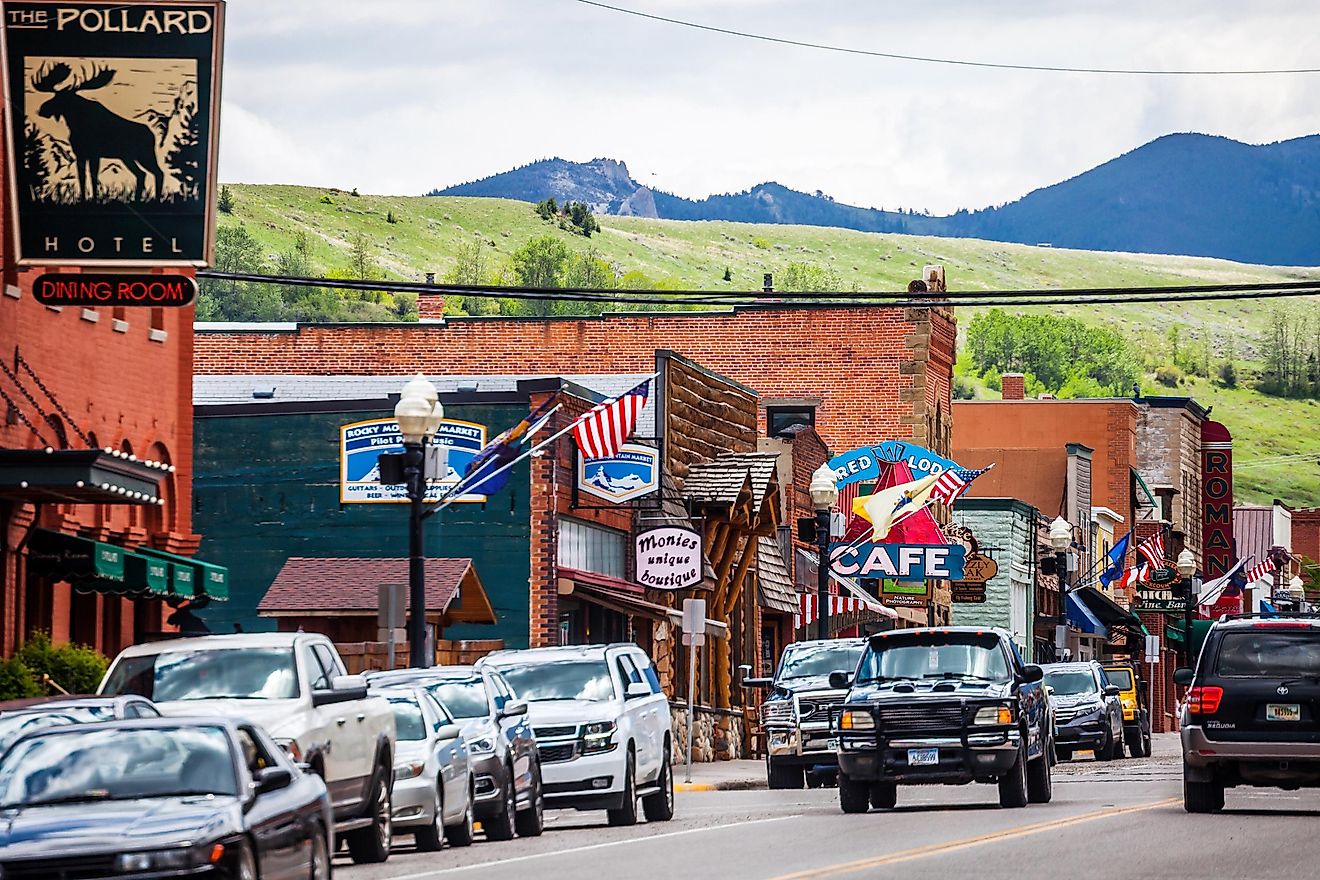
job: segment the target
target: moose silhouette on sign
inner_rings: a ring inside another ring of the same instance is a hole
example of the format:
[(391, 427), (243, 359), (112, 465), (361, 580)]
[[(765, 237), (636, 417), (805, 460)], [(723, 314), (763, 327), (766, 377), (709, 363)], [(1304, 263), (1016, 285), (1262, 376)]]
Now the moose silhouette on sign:
[(32, 79), (34, 90), (54, 95), (40, 106), (38, 116), (64, 121), (69, 130), (69, 145), (76, 161), (80, 200), (100, 197), (99, 173), (102, 159), (119, 160), (136, 178), (135, 199), (143, 201), (147, 173), (153, 175), (156, 199), (162, 198), (164, 176), (156, 155), (154, 134), (147, 125), (122, 117), (95, 100), (89, 99), (78, 93), (103, 88), (113, 80), (116, 70), (102, 67), (62, 88), (57, 88), (73, 74), (68, 64), (56, 63), (48, 68), (43, 67)]

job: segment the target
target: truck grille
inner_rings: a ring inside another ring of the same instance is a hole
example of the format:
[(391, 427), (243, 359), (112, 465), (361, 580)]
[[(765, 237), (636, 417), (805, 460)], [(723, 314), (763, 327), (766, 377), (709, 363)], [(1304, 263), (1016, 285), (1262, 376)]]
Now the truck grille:
[(879, 710), (878, 719), (880, 729), (886, 732), (895, 731), (940, 730), (959, 730), (963, 725), (963, 709), (960, 704), (904, 707), (884, 707)]
[(577, 736), (577, 729), (576, 725), (568, 725), (564, 726), (553, 726), (535, 727), (534, 731), (537, 738), (549, 738), (572, 737)]
[(828, 721), (831, 708), (842, 704), (846, 697), (844, 693), (833, 695), (816, 695), (799, 697), (798, 701), (799, 721)]
[(559, 745), (542, 746), (538, 748), (540, 763), (544, 764), (569, 761), (575, 757), (576, 749), (576, 742)]
[(91, 880), (114, 875), (116, 871), (116, 859), (114, 855), (93, 855), (95, 856), (63, 857), (3, 862), (4, 877), (19, 880)]

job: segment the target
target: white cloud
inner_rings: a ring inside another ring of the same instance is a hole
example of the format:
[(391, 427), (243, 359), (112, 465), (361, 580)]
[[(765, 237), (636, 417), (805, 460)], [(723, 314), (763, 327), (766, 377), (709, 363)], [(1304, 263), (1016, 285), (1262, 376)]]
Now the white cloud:
[[(1169, 131), (1201, 131), (1258, 143), (1320, 131), (1320, 110), (1308, 97), (1320, 76), (1166, 78), (1013, 72), (901, 62), (761, 43), (598, 10), (569, 0), (390, 0), (386, 2), (233, 0), (229, 6), (222, 178), (360, 187), (363, 191), (413, 193), (490, 174), (545, 156), (622, 158), (641, 182), (695, 198), (771, 180), (857, 204), (945, 211), (1002, 202), (1078, 173)], [(764, 0), (617, 0), (638, 9), (788, 38), (915, 54), (1049, 65), (1223, 68), (1305, 66), (1320, 53), (1320, 12), (1288, 2), (1088, 0), (1030, 7), (957, 0), (937, 4)]]

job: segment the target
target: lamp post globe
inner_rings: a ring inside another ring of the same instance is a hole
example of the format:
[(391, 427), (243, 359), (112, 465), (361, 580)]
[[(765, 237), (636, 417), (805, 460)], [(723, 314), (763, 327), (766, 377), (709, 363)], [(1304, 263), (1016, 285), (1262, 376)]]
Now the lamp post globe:
[(816, 510), (830, 510), (837, 500), (839, 492), (835, 473), (827, 464), (822, 464), (812, 475), (809, 490), (813, 505)]
[(404, 443), (409, 445), (420, 444), (426, 439), (436, 404), (428, 401), (421, 396), (404, 394), (396, 404), (395, 415)]
[(1071, 544), (1072, 536), (1072, 525), (1060, 515), (1049, 526), (1049, 538), (1053, 549), (1057, 552), (1066, 552)]
[(1184, 549), (1179, 553), (1176, 564), (1177, 569), (1181, 577), (1185, 579), (1194, 576), (1196, 569), (1196, 562), (1195, 557), (1189, 549)]
[(438, 392), (434, 384), (423, 376), (418, 374), (404, 385), (401, 391), (401, 397), (417, 396), (424, 399), (432, 405), (438, 401)]

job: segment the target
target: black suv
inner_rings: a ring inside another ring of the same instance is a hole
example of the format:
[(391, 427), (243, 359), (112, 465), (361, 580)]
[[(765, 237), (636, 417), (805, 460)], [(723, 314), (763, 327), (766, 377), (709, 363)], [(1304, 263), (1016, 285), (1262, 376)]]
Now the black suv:
[(1174, 681), (1190, 686), (1181, 713), (1181, 735), (1184, 763), (1184, 805), (1187, 812), (1204, 813), (1223, 810), (1225, 788), (1245, 785), (1293, 790), (1303, 787), (1320, 787), (1320, 615), (1283, 615), (1268, 617), (1230, 614), (1211, 627), (1194, 670), (1179, 669)]
[(844, 813), (864, 813), (869, 807), (894, 808), (899, 784), (998, 783), (1000, 804), (1007, 808), (1051, 800), (1052, 725), (1049, 699), (1041, 683), (1042, 668), (1024, 663), (1006, 631), (961, 626), (890, 631), (871, 636), (854, 678), (843, 673), (831, 674), (831, 685), (850, 688), (846, 701), (832, 713), (832, 726), (839, 739), (839, 796)]

